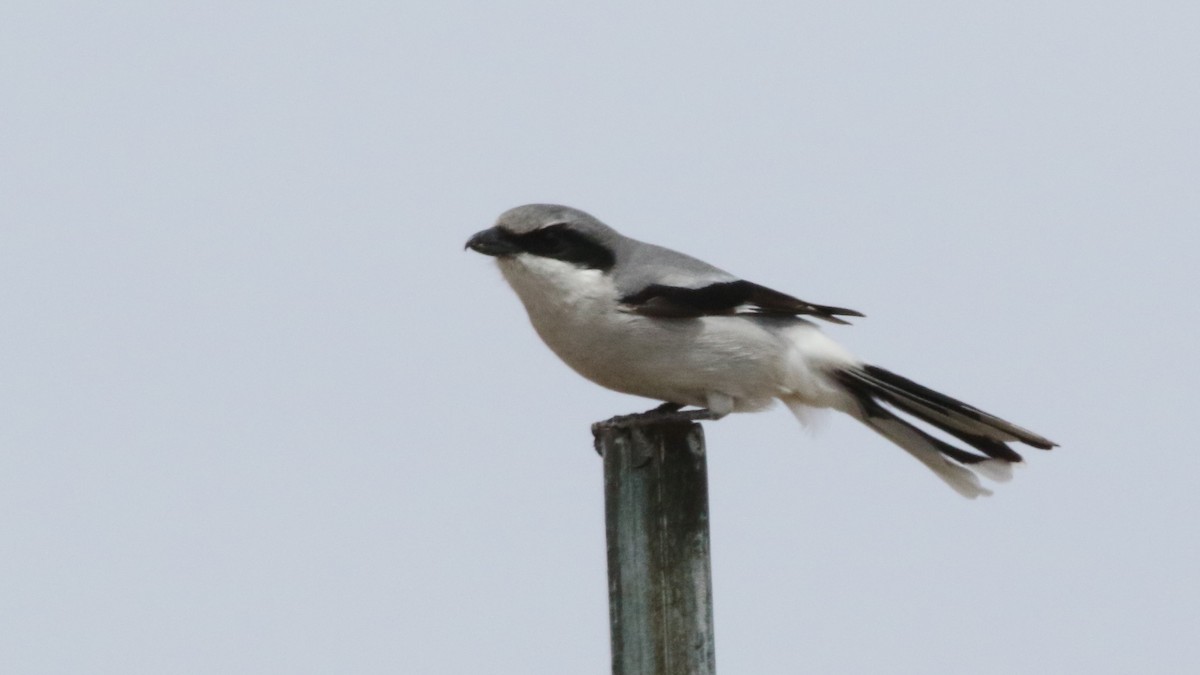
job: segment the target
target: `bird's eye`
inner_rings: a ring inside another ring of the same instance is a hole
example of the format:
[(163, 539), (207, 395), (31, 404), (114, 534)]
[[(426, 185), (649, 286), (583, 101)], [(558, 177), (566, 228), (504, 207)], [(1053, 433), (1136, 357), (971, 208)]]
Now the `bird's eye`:
[(577, 231), (570, 229), (564, 223), (555, 223), (519, 236), (520, 246), (524, 251), (533, 255), (560, 260), (573, 263), (581, 267), (595, 269), (610, 269), (615, 261), (612, 251), (600, 243)]
[(565, 252), (571, 245), (571, 240), (561, 227), (550, 226), (536, 231), (529, 236), (532, 250), (540, 255), (551, 256)]
[(559, 229), (555, 228), (553, 229), (547, 229), (542, 231), (542, 238), (546, 245), (553, 247), (556, 250), (562, 250), (568, 243), (567, 239)]

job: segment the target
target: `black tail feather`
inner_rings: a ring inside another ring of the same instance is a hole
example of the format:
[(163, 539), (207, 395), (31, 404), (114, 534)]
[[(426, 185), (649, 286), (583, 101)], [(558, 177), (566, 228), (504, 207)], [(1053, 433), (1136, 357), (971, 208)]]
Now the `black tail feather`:
[(872, 418), (889, 419), (904, 422), (881, 404), (885, 403), (954, 437), (983, 454), (978, 455), (946, 442), (906, 423), (944, 456), (966, 465), (976, 464), (990, 458), (1011, 463), (1022, 462), (1021, 455), (1008, 446), (1007, 442), (1018, 441), (1036, 448), (1048, 449), (1056, 445), (1051, 441), (955, 399), (930, 389), (882, 368), (868, 365), (860, 368), (841, 370), (834, 375), (857, 399), (864, 415)]
[[(877, 366), (865, 365), (861, 370), (868, 378), (904, 394), (914, 400), (935, 408), (950, 416), (957, 415), (1003, 434), (1032, 447), (1048, 450), (1057, 445), (1046, 438), (976, 408), (959, 400), (928, 388), (904, 377)], [(922, 415), (906, 409), (905, 411), (941, 428), (940, 424), (926, 418)], [(966, 443), (972, 441), (960, 436)], [(949, 433), (954, 432), (946, 428)]]
[(909, 401), (886, 390), (875, 390), (874, 395), (894, 406), (898, 409), (934, 426), (966, 443), (990, 457), (1011, 462), (1023, 462), (1022, 456), (1002, 442), (977, 434), (973, 434), (950, 425), (942, 424), (935, 420), (924, 410)]

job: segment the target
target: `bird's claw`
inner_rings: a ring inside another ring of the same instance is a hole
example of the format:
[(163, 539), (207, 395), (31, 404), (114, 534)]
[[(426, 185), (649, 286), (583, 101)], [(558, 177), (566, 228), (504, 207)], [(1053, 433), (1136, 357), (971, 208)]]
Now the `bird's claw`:
[(615, 416), (609, 419), (593, 424), (593, 434), (604, 428), (625, 428), (662, 423), (675, 423), (679, 424), (719, 419), (723, 416), (703, 408), (694, 410), (682, 411), (683, 405), (667, 402), (645, 412)]

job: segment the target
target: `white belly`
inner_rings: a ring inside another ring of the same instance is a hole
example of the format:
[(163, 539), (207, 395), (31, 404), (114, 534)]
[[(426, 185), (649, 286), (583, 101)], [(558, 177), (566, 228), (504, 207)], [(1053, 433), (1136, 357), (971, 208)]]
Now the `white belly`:
[(501, 270), (521, 299), (539, 336), (564, 362), (588, 379), (609, 389), (659, 400), (706, 407), (715, 395), (731, 398), (734, 411), (758, 410), (770, 405), (774, 398), (790, 393), (787, 378), (788, 341), (780, 335), (780, 328), (804, 322), (740, 316), (721, 316), (666, 320), (617, 311), (617, 292), (603, 272), (579, 269), (558, 261), (523, 256), (524, 260), (501, 260)]

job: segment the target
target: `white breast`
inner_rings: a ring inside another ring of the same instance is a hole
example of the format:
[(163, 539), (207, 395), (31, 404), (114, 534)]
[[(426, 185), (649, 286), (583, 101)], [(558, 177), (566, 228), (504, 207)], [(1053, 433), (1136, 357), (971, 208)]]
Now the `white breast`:
[(789, 387), (783, 380), (788, 347), (768, 320), (729, 316), (676, 319), (651, 318), (620, 310), (619, 295), (607, 274), (554, 260), (524, 254), (499, 260), (503, 274), (522, 301), (539, 336), (567, 364), (588, 379), (610, 389), (664, 401), (704, 406), (716, 395), (732, 398), (735, 411), (760, 410)]

